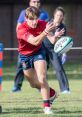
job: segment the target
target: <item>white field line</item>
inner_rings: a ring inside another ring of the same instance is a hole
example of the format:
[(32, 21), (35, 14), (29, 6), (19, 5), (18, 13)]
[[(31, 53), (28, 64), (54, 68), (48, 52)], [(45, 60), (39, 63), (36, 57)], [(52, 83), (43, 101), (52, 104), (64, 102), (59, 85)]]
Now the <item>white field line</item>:
[[(11, 50), (18, 50), (18, 48), (4, 48), (4, 50), (10, 51)], [(75, 49), (80, 50), (82, 49), (82, 47), (72, 47), (71, 50), (77, 50)]]
[[(78, 71), (80, 72), (76, 71), (66, 71), (66, 74), (75, 74), (73, 75), (78, 74), (82, 74), (82, 72)], [(51, 74), (56, 74), (56, 72), (54, 71), (49, 71), (46, 73), (50, 75)]]
[[(76, 71), (71, 72), (73, 71), (66, 71), (66, 74), (74, 75), (79, 74), (79, 75), (82, 74), (82, 72), (78, 71), (80, 72)], [(54, 71), (48, 71), (47, 74), (49, 75), (53, 74), (52, 75), (57, 73)], [(3, 75), (9, 75), (16, 76), (14, 75), (16, 74), (12, 73), (6, 72), (8, 73), (3, 73)]]

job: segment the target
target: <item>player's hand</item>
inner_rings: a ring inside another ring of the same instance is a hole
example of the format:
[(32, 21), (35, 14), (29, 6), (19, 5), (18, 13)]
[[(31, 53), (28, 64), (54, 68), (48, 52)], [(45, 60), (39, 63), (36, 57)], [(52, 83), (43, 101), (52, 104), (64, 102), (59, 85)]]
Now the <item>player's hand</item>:
[(48, 22), (46, 26), (45, 31), (48, 33), (52, 31), (55, 27), (55, 26), (54, 22)]
[(55, 33), (54, 35), (56, 38), (60, 37), (64, 34), (65, 30), (64, 28), (59, 31), (59, 28), (58, 28)]

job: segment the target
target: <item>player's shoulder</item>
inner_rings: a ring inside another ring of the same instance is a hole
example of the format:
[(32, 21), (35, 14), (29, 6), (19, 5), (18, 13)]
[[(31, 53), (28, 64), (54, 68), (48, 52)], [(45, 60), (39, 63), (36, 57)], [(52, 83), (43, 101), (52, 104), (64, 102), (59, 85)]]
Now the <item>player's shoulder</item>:
[(49, 16), (47, 12), (48, 11), (46, 11), (43, 9), (40, 10), (40, 15), (39, 19), (48, 21), (49, 20)]
[(48, 23), (46, 21), (42, 20), (38, 20), (38, 23), (42, 25), (46, 25)]
[(47, 23), (46, 21), (42, 20), (38, 20), (38, 27), (40, 27), (45, 28)]
[(24, 9), (20, 11), (22, 12), (20, 13), (25, 13), (25, 9)]
[(26, 22), (23, 22), (21, 25), (20, 23), (17, 29), (18, 30), (23, 30), (27, 28)]
[(23, 9), (23, 11), (22, 9), (20, 13), (24, 14), (23, 13), (25, 14), (25, 9)]
[(23, 35), (27, 32), (29, 32), (29, 31), (27, 27), (26, 22), (24, 22), (18, 26), (16, 30), (17, 35), (17, 39), (18, 38), (22, 37), (20, 36)]
[(40, 13), (48, 14), (48, 12), (46, 10), (42, 9), (41, 8)]

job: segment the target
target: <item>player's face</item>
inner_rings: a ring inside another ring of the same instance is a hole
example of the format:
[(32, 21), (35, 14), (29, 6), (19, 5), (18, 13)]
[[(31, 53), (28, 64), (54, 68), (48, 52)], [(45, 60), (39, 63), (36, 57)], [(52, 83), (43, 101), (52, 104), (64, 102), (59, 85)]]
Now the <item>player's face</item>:
[(40, 0), (30, 0), (29, 5), (29, 6), (33, 6), (37, 8), (38, 9), (39, 9), (41, 5)]
[(62, 11), (56, 11), (54, 14), (54, 22), (59, 24), (60, 23), (63, 21), (64, 17), (64, 15)]
[(37, 17), (33, 19), (28, 18), (26, 19), (28, 26), (32, 28), (36, 28), (37, 27), (38, 19)]

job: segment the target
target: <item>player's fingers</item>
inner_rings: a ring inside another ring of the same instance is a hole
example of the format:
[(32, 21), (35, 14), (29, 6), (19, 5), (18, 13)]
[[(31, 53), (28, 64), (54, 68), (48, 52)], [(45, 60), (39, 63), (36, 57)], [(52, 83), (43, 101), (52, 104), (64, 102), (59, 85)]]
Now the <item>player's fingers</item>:
[(60, 28), (58, 28), (57, 30), (56, 28), (56, 32), (58, 32)]
[(64, 27), (63, 29), (61, 29), (62, 32), (66, 32), (65, 31)]

